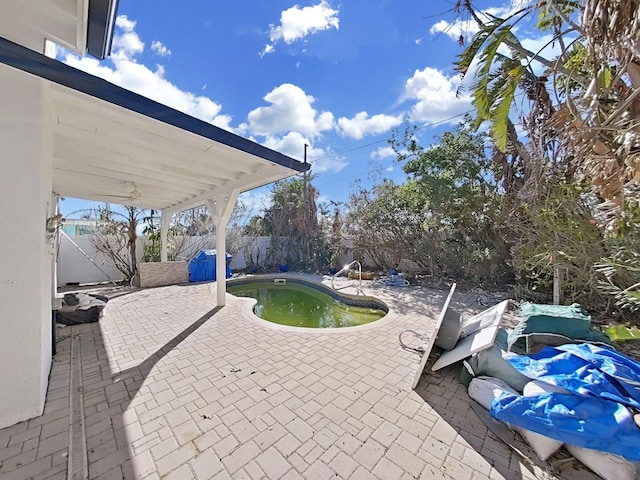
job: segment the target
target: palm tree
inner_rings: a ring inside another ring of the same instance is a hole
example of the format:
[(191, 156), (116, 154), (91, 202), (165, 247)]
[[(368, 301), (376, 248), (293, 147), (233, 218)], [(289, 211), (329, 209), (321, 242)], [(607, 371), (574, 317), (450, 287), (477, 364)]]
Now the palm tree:
[[(476, 22), (479, 29), (456, 63), (457, 69), (465, 76), (475, 64), (475, 81), (472, 91), (477, 114), (476, 125), (488, 120), (496, 149), (495, 157), (504, 163), (505, 180), (521, 179), (518, 188), (534, 173), (540, 174), (540, 165), (530, 165), (531, 150), (538, 158), (561, 159), (563, 173), (571, 177), (575, 174), (583, 175), (590, 180), (594, 192), (600, 199), (598, 220), (610, 231), (616, 231), (625, 206), (625, 198), (639, 199), (640, 193), (640, 9), (638, 1), (612, 0), (540, 0), (500, 18), (478, 14), (469, 0), (458, 0), (456, 7), (459, 14), (471, 16)], [(554, 58), (545, 58), (541, 53), (528, 51), (516, 37), (516, 27), (524, 21), (537, 18), (536, 26), (545, 33), (551, 32), (553, 42), (560, 46), (560, 54)], [(519, 139), (511, 117), (518, 90), (522, 91), (530, 102), (529, 112), (522, 120), (531, 141), (527, 149)], [(543, 75), (537, 75), (532, 67), (534, 60), (547, 68)], [(559, 166), (552, 161), (548, 163), (556, 174)]]

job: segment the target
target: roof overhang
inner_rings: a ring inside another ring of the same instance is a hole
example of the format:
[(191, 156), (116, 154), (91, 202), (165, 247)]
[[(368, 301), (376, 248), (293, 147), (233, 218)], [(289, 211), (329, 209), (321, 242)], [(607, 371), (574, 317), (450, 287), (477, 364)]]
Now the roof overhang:
[(175, 110), (4, 39), (0, 37), (0, 62), (42, 79), (53, 139), (53, 190), (61, 196), (165, 210), (178, 211), (200, 205), (227, 192), (243, 192), (309, 170), (309, 165), (210, 124)]
[(40, 53), (44, 53), (46, 39), (81, 55), (89, 54), (103, 60), (110, 52), (112, 36), (117, 8), (118, 0), (2, 0), (0, 20), (0, 31), (3, 37), (13, 42)]
[(113, 36), (113, 31), (117, 12), (118, 0), (90, 0), (89, 2), (86, 50), (88, 54), (100, 59), (104, 59), (110, 55)]

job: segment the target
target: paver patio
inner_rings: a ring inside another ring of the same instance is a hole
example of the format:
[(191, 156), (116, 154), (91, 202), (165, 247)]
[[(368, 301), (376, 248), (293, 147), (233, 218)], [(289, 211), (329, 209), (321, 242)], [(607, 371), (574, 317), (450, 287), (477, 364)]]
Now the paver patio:
[[(392, 309), (387, 319), (356, 329), (326, 331), (292, 330), (246, 316), (247, 300), (229, 296), (225, 308), (215, 306), (215, 282), (141, 290), (124, 290), (111, 298), (99, 323), (63, 328), (53, 364), (44, 415), (0, 431), (0, 479), (28, 479), (260, 479), (379, 479), (469, 479), (598, 478), (572, 464), (557, 478), (517, 456), (486, 428), (470, 408), (470, 401), (455, 368), (424, 376), (415, 392), (410, 386), (419, 362), (418, 355), (400, 348), (397, 335), (406, 328), (426, 333), (438, 314), (446, 292), (417, 287), (402, 288), (367, 285), (364, 292), (384, 300)], [(456, 308), (471, 313), (484, 309), (469, 295), (456, 294)]]

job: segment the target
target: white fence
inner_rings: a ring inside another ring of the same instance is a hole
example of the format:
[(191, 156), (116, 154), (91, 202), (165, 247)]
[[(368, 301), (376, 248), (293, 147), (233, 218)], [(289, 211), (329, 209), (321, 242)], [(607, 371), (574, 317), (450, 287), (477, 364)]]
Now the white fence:
[[(111, 261), (95, 249), (91, 243), (89, 235), (72, 236), (68, 237), (61, 235), (58, 249), (57, 286), (114, 281), (122, 281), (124, 277), (115, 267)], [(232, 270), (243, 269), (252, 264), (262, 266), (268, 261), (268, 252), (270, 244), (270, 237), (241, 237), (227, 239), (228, 252), (232, 255), (231, 265)], [(181, 249), (177, 259), (189, 260), (202, 249), (215, 249), (215, 237), (189, 237), (185, 239), (171, 239)], [(140, 237), (137, 244), (137, 260), (141, 261), (144, 250), (145, 239)]]
[[(63, 286), (69, 284), (104, 282), (111, 280), (115, 281), (119, 281), (123, 280), (123, 276), (115, 267), (112, 262), (101, 254), (91, 245), (89, 236), (84, 235), (67, 237), (61, 234), (57, 256), (58, 263), (57, 268), (57, 286)], [(141, 242), (139, 250), (143, 250)], [(71, 242), (75, 242), (76, 246)]]

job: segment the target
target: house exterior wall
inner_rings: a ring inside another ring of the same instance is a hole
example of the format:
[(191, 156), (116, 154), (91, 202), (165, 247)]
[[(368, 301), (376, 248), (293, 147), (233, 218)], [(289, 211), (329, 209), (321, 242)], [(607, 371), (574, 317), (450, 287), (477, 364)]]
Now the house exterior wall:
[(51, 362), (51, 316), (53, 243), (46, 240), (45, 220), (53, 213), (51, 135), (47, 124), (48, 114), (41, 80), (0, 64), (0, 89), (3, 93), (2, 108), (0, 115), (0, 139), (3, 173), (0, 177), (0, 224), (20, 226), (9, 235), (5, 235), (0, 246), (0, 366), (0, 428), (40, 415), (43, 411)]

